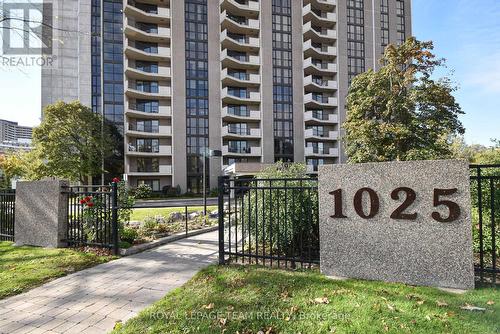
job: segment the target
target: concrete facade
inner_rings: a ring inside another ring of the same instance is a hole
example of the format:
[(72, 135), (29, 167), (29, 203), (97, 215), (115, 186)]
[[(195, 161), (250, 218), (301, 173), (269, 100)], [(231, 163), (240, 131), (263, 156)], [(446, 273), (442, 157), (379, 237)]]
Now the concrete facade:
[[(320, 247), (321, 271), (328, 276), (355, 278), (461, 289), (473, 289), (474, 285), (469, 168), (466, 160), (444, 160), (440, 161), (425, 161), (372, 163), (349, 165), (321, 166), (319, 174)], [(340, 189), (342, 193), (342, 202), (331, 193)], [(404, 206), (404, 210), (399, 215), (396, 211)], [(402, 186), (410, 189), (397, 191)], [(372, 196), (367, 188), (371, 188)]]
[[(398, 16), (404, 6), (404, 36), (411, 37), (411, 0), (305, 0), (285, 2), (251, 0), (157, 1), (124, 2), (123, 8), (124, 44), (124, 115), (125, 173), (132, 188), (143, 182), (152, 182), (159, 191), (166, 186), (180, 186), (183, 192), (190, 190), (189, 167), (193, 159), (198, 159), (196, 177), (201, 178), (201, 153), (190, 157), (187, 146), (193, 137), (206, 130), (187, 113), (188, 93), (186, 70), (186, 29), (192, 24), (185, 15), (190, 6), (206, 6), (206, 17), (208, 48), (208, 101), (208, 134), (203, 135), (209, 149), (222, 151), (223, 158), (209, 158), (209, 187), (216, 188), (218, 176), (232, 163), (273, 163), (285, 155), (287, 161), (306, 162), (310, 173), (317, 173), (318, 165), (344, 162), (341, 126), (346, 117), (345, 100), (349, 86), (349, 77), (352, 52), (348, 51), (352, 35), (348, 35), (353, 19), (348, 17), (348, 6), (361, 6), (363, 30), (357, 37), (361, 39), (364, 65), (356, 73), (376, 67), (383, 49), (382, 36), (382, 8), (387, 8), (388, 39), (392, 43), (398, 42)], [(54, 50), (60, 62), (53, 70), (45, 69), (42, 76), (42, 106), (60, 99), (67, 100), (79, 99), (89, 105), (91, 97), (90, 62), (90, 0), (57, 2), (58, 24), (80, 30), (77, 35), (65, 34), (69, 41)], [(291, 83), (292, 105), (290, 115), (283, 116), (280, 94), (285, 95), (283, 83), (286, 59), (273, 59), (273, 55), (283, 51), (284, 40), (274, 41), (275, 36), (287, 34), (290, 23)], [(292, 133), (293, 147), (282, 148), (284, 133)], [(280, 16), (291, 21), (284, 24), (275, 24), (272, 19)], [(146, 108), (138, 106), (145, 101), (157, 104)]]
[(67, 0), (63, 1), (49, 0), (43, 2), (53, 4), (53, 53), (53, 66), (42, 67), (41, 84), (41, 102), (42, 108), (60, 100), (67, 102), (79, 100), (86, 105), (91, 106), (91, 45), (90, 41), (91, 31), (91, 0)]
[(67, 239), (67, 222), (65, 221), (67, 214), (67, 196), (62, 193), (64, 186), (68, 186), (67, 181), (57, 180), (44, 180), (40, 181), (23, 181), (17, 182), (16, 188), (15, 233), (15, 241), (18, 246), (26, 245), (48, 247), (54, 248), (66, 246), (65, 240)]

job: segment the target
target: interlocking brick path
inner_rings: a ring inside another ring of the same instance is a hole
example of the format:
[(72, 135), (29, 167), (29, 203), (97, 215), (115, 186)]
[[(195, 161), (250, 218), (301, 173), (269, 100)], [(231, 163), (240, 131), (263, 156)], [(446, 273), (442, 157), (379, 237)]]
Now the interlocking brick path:
[(169, 291), (181, 285), (191, 278), (200, 269), (217, 261), (218, 251), (217, 232), (211, 232), (178, 241), (141, 253), (96, 266), (55, 280), (22, 294), (5, 299), (0, 301), (0, 333), (10, 334), (19, 333), (106, 333), (112, 330), (117, 321), (124, 322), (134, 316), (140, 311), (161, 298)]

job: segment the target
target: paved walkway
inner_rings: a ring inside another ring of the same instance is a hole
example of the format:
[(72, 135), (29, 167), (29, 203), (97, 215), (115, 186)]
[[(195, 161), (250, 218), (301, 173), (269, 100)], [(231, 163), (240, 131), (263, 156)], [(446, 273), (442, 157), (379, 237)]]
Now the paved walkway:
[(0, 333), (12, 334), (17, 333), (108, 333), (118, 320), (124, 322), (134, 316), (141, 310), (161, 298), (169, 291), (181, 285), (191, 278), (198, 270), (217, 260), (218, 250), (217, 232), (211, 232), (175, 242), (138, 254), (120, 259), (66, 276), (24, 293), (0, 301)]

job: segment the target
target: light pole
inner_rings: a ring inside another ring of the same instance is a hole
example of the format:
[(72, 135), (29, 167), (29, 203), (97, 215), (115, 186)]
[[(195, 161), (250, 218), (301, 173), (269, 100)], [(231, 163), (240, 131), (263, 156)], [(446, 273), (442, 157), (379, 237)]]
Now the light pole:
[(203, 213), (205, 218), (203, 219), (206, 219), (207, 211), (207, 204), (206, 183), (206, 164), (207, 160), (211, 157), (222, 157), (222, 151), (220, 150), (211, 150), (207, 148), (203, 152), (202, 157), (203, 155), (203, 188), (204, 208)]

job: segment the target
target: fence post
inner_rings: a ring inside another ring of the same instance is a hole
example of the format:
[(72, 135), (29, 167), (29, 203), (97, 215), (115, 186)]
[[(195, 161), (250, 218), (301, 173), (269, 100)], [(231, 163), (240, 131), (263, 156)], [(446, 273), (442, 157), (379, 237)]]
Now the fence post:
[(186, 204), (185, 209), (185, 234), (187, 238), (188, 232), (188, 207)]
[(218, 228), (219, 250), (219, 264), (221, 265), (225, 264), (224, 243), (224, 177), (220, 176), (218, 179), (218, 224), (219, 224)]
[(113, 181), (112, 186), (112, 231), (113, 251), (114, 255), (118, 255), (119, 251), (118, 222), (118, 190), (117, 183)]

